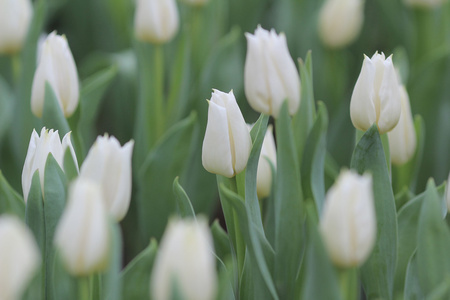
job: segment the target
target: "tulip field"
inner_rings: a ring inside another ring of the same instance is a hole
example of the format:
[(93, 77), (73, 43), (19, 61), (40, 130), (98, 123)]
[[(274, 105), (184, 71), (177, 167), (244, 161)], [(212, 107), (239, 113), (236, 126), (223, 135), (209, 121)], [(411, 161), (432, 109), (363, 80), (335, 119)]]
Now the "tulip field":
[(0, 0), (0, 300), (271, 300), (378, 300), (450, 300), (450, 27), (450, 0)]

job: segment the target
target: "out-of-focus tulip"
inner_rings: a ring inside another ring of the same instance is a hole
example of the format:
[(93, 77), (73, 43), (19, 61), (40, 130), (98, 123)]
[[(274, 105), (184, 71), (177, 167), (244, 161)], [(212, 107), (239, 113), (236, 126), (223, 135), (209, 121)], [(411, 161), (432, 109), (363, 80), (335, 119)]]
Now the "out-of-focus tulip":
[(339, 176), (336, 182), (330, 189), (327, 194), (323, 212), (320, 223), (320, 228), (324, 242), (332, 261), (337, 265), (343, 267), (354, 267), (362, 264), (368, 257), (374, 245), (376, 238), (376, 218), (373, 200), (372, 180), (371, 176), (366, 174), (361, 176), (352, 171), (344, 170)]
[(70, 185), (67, 205), (61, 217), (55, 233), (55, 245), (60, 249), (62, 259), (66, 267), (71, 274), (77, 276), (83, 276), (102, 271), (106, 268), (110, 250), (110, 233), (108, 221), (108, 214), (104, 205), (103, 197), (101, 187), (96, 183), (83, 178), (78, 178)]
[(355, 85), (351, 99), (350, 108), (350, 114), (353, 125), (358, 129), (365, 131), (375, 123), (377, 124), (380, 134), (383, 134), (393, 129), (397, 124), (400, 117), (401, 111), (399, 83), (397, 77), (392, 61), (392, 55), (386, 59), (384, 54), (375, 53), (371, 58), (365, 56), (361, 72)]
[(125, 216), (128, 210), (131, 197), (132, 176), (131, 161), (134, 141), (130, 141), (122, 147), (116, 138), (105, 134), (104, 136), (99, 136), (94, 144), (91, 148), (86, 158), (81, 167), (80, 176), (97, 182), (101, 186), (106, 208), (113, 217), (118, 221), (122, 220)]
[(421, 8), (432, 9), (440, 6), (444, 4), (444, 3), (449, 0), (403, 0), (403, 1), (407, 6)]
[(327, 46), (333, 48), (341, 48), (346, 46), (353, 42), (356, 39), (360, 32), (363, 24), (364, 16), (364, 4), (363, 0), (327, 0), (322, 6), (319, 17), (319, 35), (323, 43)]
[(21, 299), (22, 294), (38, 268), (41, 260), (38, 247), (31, 232), (18, 218), (13, 216), (4, 215), (0, 217), (0, 299), (16, 300)]
[(177, 6), (175, 0), (137, 0), (134, 24), (134, 28), (136, 36), (139, 40), (156, 44), (162, 44), (170, 41), (175, 36), (178, 31), (179, 25), (179, 16)]
[(217, 278), (215, 266), (215, 258), (213, 254), (213, 244), (212, 237), (205, 219), (199, 218), (198, 222), (193, 220), (171, 220), (168, 225), (161, 242), (151, 277), (150, 286), (150, 292), (153, 299), (164, 300), (168, 300), (173, 299), (172, 291), (174, 283), (184, 300), (211, 300), (215, 298), (217, 283)]
[(259, 199), (261, 199), (269, 196), (271, 192), (272, 182), (273, 177), (271, 163), (276, 171), (276, 150), (275, 143), (273, 135), (273, 129), (272, 125), (269, 125), (266, 132), (262, 146), (258, 164), (257, 175), (257, 194)]
[(446, 185), (446, 198), (447, 208), (450, 213), (450, 172), (449, 175)]
[(32, 181), (33, 176), (36, 170), (38, 169), (42, 192), (44, 191), (44, 175), (45, 167), (48, 155), (51, 153), (61, 168), (63, 170), (63, 161), (65, 152), (69, 148), (76, 167), (78, 168), (77, 160), (74, 149), (71, 142), (70, 136), (70, 132), (66, 134), (61, 142), (58, 131), (48, 130), (44, 127), (42, 128), (40, 136), (33, 129), (22, 173), (22, 186), (25, 203), (27, 200)]
[(232, 91), (228, 94), (214, 89), (209, 105), (207, 125), (202, 150), (202, 162), (205, 169), (210, 172), (231, 178), (245, 169), (248, 160), (252, 145), (250, 134), (244, 119)]
[(409, 161), (414, 155), (416, 148), (416, 136), (414, 124), (410, 106), (410, 103), (407, 91), (403, 85), (399, 86), (400, 91), (401, 109), (401, 114), (400, 119), (397, 125), (392, 131), (388, 132), (388, 136), (389, 142), (391, 159), (392, 163), (397, 165), (401, 165)]
[(44, 105), (46, 81), (50, 84), (55, 94), (61, 109), (65, 117), (71, 116), (75, 111), (78, 105), (79, 99), (79, 84), (76, 66), (70, 49), (66, 37), (57, 35), (56, 32), (51, 32), (47, 37), (42, 47), (38, 66), (35, 73), (32, 87), (31, 104), (32, 112), (38, 117), (42, 117)]
[(0, 54), (5, 54), (3, 53), (12, 54), (17, 53), (21, 49), (27, 34), (33, 11), (30, 0), (0, 0)]
[(254, 35), (246, 32), (247, 44), (247, 50), (244, 73), (245, 93), (248, 101), (252, 108), (258, 112), (271, 115), (277, 119), (282, 104), (287, 98), (289, 108), (289, 112), (292, 116), (297, 112), (300, 102), (300, 78), (294, 62), (291, 57), (288, 49), (285, 35), (281, 32), (278, 36), (273, 28), (270, 32), (258, 26)]

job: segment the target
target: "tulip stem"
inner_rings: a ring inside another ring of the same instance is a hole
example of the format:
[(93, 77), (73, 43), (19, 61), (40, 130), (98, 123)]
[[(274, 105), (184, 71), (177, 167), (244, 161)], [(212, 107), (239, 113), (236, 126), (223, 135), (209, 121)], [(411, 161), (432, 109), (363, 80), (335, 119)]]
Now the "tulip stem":
[(155, 128), (150, 129), (156, 132), (155, 142), (161, 137), (164, 132), (164, 76), (164, 53), (162, 45), (155, 45), (154, 50), (154, 67), (153, 65), (154, 74), (153, 78), (154, 82), (154, 104), (153, 115)]
[(339, 280), (341, 291), (342, 299), (351, 300), (356, 300), (359, 298), (358, 295), (358, 269), (356, 268), (352, 268), (348, 269), (343, 269), (339, 270)]
[(18, 53), (11, 56), (11, 65), (13, 80), (16, 84), (19, 80), (21, 64), (20, 56)]
[(390, 153), (388, 136), (387, 134), (383, 134), (382, 136), (381, 134), (381, 139), (386, 160), (388, 171), (392, 182), (391, 160)]
[(79, 286), (78, 293), (78, 299), (83, 300), (90, 300), (90, 277), (88, 276), (83, 276), (78, 278), (78, 288)]

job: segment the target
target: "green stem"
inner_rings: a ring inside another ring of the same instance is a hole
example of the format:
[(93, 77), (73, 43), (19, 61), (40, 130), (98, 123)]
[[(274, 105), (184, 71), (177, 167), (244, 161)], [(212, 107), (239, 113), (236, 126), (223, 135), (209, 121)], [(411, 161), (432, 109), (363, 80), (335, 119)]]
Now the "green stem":
[(392, 175), (391, 160), (390, 155), (389, 142), (387, 133), (382, 135), (381, 134), (381, 139), (385, 156), (389, 174), (392, 182)]
[(21, 62), (20, 55), (21, 54), (17, 53), (11, 56), (12, 74), (14, 83), (18, 83), (20, 76)]
[(81, 300), (91, 300), (90, 293), (90, 277), (88, 276), (78, 277), (78, 299)]
[(339, 270), (339, 280), (341, 291), (342, 299), (351, 300), (356, 300), (359, 298), (358, 295), (358, 277), (357, 268), (352, 268), (348, 269), (343, 269)]
[[(241, 274), (243, 270), (245, 258), (246, 246), (242, 235), (240, 230), (236, 230), (237, 257), (238, 259), (239, 274)], [(239, 197), (240, 195), (245, 202), (245, 169), (244, 171), (240, 173), (235, 176), (236, 186), (236, 192), (238, 193)], [(234, 211), (234, 216), (235, 228), (239, 229), (238, 218), (237, 214)], [(240, 280), (240, 275), (239, 278)]]
[(153, 68), (154, 74), (153, 78), (154, 84), (154, 108), (153, 110), (154, 128), (149, 128), (149, 130), (156, 130), (156, 136), (154, 143), (161, 137), (164, 132), (165, 123), (164, 97), (164, 51), (162, 45), (155, 45), (154, 50), (154, 64)]

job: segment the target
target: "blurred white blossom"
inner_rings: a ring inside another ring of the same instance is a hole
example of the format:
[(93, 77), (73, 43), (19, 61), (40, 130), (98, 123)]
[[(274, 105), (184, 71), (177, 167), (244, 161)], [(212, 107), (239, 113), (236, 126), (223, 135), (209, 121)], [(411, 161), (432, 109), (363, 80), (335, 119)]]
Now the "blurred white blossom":
[(13, 54), (17, 52), (21, 49), (27, 34), (30, 23), (33, 13), (33, 9), (30, 0), (0, 0), (0, 54), (8, 53), (9, 54)]

